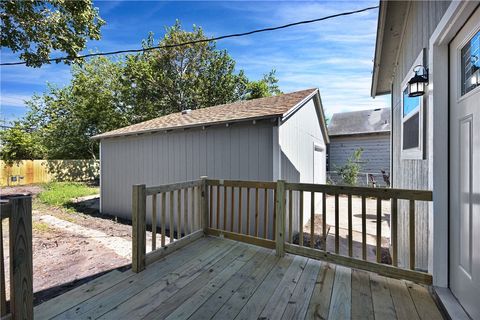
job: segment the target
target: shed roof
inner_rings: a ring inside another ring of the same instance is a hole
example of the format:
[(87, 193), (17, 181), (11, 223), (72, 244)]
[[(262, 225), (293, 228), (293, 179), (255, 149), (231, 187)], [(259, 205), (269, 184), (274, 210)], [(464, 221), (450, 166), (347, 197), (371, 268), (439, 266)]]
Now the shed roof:
[(187, 113), (178, 112), (136, 124), (121, 128), (94, 136), (93, 139), (99, 139), (117, 136), (129, 135), (155, 131), (176, 129), (218, 124), (248, 120), (252, 120), (278, 117), (286, 114), (298, 105), (312, 97), (316, 93), (318, 93), (318, 89), (313, 88), (300, 91), (269, 97), (243, 101), (193, 110)]
[(390, 130), (390, 108), (379, 108), (375, 109), (340, 113), (333, 114), (332, 118), (328, 126), (328, 131), (330, 136), (347, 135), (352, 135), (376, 133), (389, 132)]

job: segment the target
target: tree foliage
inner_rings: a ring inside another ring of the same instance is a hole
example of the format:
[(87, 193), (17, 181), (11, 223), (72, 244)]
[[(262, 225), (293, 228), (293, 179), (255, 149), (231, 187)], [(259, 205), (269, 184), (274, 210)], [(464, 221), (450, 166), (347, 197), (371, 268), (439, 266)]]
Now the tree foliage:
[(0, 159), (10, 164), (16, 161), (23, 160), (31, 160), (40, 158), (43, 153), (41, 149), (41, 145), (38, 143), (36, 135), (28, 131), (29, 130), (19, 123), (15, 123), (13, 127), (7, 130), (0, 131), (0, 142), (2, 146), (0, 157)]
[[(98, 142), (89, 139), (94, 135), (185, 109), (195, 109), (247, 99), (280, 94), (274, 70), (260, 80), (250, 82), (242, 70), (236, 72), (234, 59), (224, 50), (218, 50), (214, 42), (203, 42), (169, 49), (154, 50), (136, 54), (117, 57), (113, 59), (98, 57), (71, 65), (72, 78), (69, 84), (60, 88), (49, 84), (44, 94), (35, 96), (27, 103), (30, 109), (22, 121), (23, 126), (33, 129), (35, 140), (40, 146), (43, 157), (49, 159), (67, 159), (94, 158), (98, 156)], [(163, 45), (205, 39), (202, 29), (195, 26), (191, 32), (183, 31), (178, 21), (171, 27), (167, 28), (165, 35), (158, 44)], [(145, 48), (154, 46), (153, 33), (142, 43)]]
[(66, 53), (70, 57), (74, 57), (85, 48), (87, 39), (100, 40), (100, 28), (105, 23), (100, 17), (97, 9), (93, 7), (92, 0), (51, 0), (47, 1), (39, 0), (1, 0), (0, 5), (1, 27), (0, 43), (2, 47), (10, 48), (14, 52), (20, 52), (20, 58), (26, 61), (27, 66), (40, 67), (50, 56), (51, 51), (60, 51)]

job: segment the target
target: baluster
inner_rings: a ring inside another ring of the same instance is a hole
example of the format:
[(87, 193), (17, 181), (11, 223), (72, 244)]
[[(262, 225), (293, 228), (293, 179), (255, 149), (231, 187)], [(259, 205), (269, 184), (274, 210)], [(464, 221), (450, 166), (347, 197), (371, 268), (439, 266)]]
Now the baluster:
[(255, 191), (255, 224), (254, 228), (255, 236), (258, 237), (258, 228), (259, 210), (259, 190), (256, 186)]
[(267, 235), (268, 227), (268, 218), (269, 214), (268, 209), (268, 190), (266, 187), (264, 190), (264, 224), (263, 237), (266, 239), (268, 239)]
[(337, 194), (335, 194), (335, 253), (339, 254), (339, 195)]
[(238, 211), (238, 224), (237, 229), (238, 233), (242, 233), (242, 197), (242, 187), (239, 187), (239, 194)]
[(293, 243), (293, 203), (293, 190), (289, 190), (289, 197), (288, 195), (289, 201), (289, 243)]
[(353, 244), (352, 240), (353, 236), (352, 229), (352, 196), (350, 193), (348, 196), (348, 241), (348, 253), (351, 258), (352, 256), (353, 248)]
[(184, 231), (185, 235), (189, 234), (188, 229), (188, 224), (189, 226), (188, 220), (189, 222), (188, 215), (188, 188), (185, 188), (184, 190), (183, 188), (184, 206), (183, 210), (184, 214)]
[(216, 196), (216, 225), (217, 229), (220, 229), (220, 186), (217, 186), (216, 191), (217, 189)]
[(161, 229), (161, 246), (164, 247), (165, 247), (165, 243), (166, 223), (166, 194), (165, 192), (161, 194), (161, 224), (162, 222)]
[(213, 186), (210, 186), (209, 189), (209, 222), (213, 227)]
[(377, 198), (377, 234), (376, 253), (377, 263), (381, 263), (381, 235), (382, 231), (381, 226), (382, 223), (381, 200), (380, 198)]
[(299, 222), (299, 245), (302, 246), (303, 246), (303, 206), (304, 208), (303, 201), (303, 191), (304, 190), (300, 191), (300, 203)]
[(409, 262), (410, 266), (410, 269), (413, 270), (415, 269), (415, 201), (410, 199), (409, 204), (409, 229), (410, 257)]
[(152, 251), (156, 249), (156, 232), (157, 214), (157, 208), (156, 210), (157, 204), (157, 196), (155, 193), (152, 197), (152, 229), (152, 246), (151, 244)]
[(311, 194), (311, 206), (310, 204), (311, 210), (310, 219), (311, 223), (310, 230), (310, 244), (311, 248), (314, 248), (314, 231), (315, 233), (314, 226), (314, 221), (315, 215), (314, 217), (315, 211), (314, 213), (315, 207), (315, 192), (312, 191)]
[(171, 191), (169, 192), (170, 196), (169, 206), (170, 212), (169, 228), (170, 238), (170, 243), (174, 242), (174, 191)]
[(392, 236), (392, 262), (393, 266), (397, 266), (398, 264), (397, 259), (398, 261), (398, 234), (397, 221), (397, 217), (398, 203), (396, 198), (392, 198), (391, 201), (391, 218), (392, 228), (391, 232)]
[(327, 218), (326, 211), (326, 196), (325, 192), (323, 193), (322, 194), (322, 221), (323, 239), (323, 250), (327, 251), (326, 250), (327, 234), (327, 229), (326, 222)]
[[(195, 231), (195, 215), (194, 196), (194, 192), (195, 188), (193, 187), (191, 188), (190, 189), (190, 198), (189, 196), (190, 201), (191, 217), (190, 222), (191, 220), (191, 227), (190, 229), (192, 233)], [(211, 213), (211, 209), (212, 203), (211, 198), (212, 200), (211, 193), (211, 185), (210, 188), (210, 201), (209, 205), (210, 209), (210, 221), (212, 220)]]
[(366, 200), (365, 196), (362, 196), (362, 241), (362, 256), (363, 260), (366, 260), (367, 258), (366, 236)]
[(250, 188), (247, 188), (247, 223), (246, 227), (247, 231), (247, 235), (250, 235)]
[(231, 214), (230, 227), (230, 231), (233, 232), (234, 220), (234, 188), (232, 185), (231, 190)]
[[(276, 204), (277, 198), (277, 188), (275, 188), (273, 192), (274, 194), (274, 204), (275, 204), (273, 208), (273, 240), (275, 240), (276, 234), (276, 228), (277, 210), (276, 212), (277, 208)], [(284, 198), (284, 195), (283, 196)]]
[(177, 239), (181, 239), (182, 237), (182, 231), (181, 226), (182, 228), (181, 221), (182, 223), (181, 214), (181, 191), (179, 188), (177, 191), (177, 231)]
[(227, 187), (225, 186), (223, 186), (223, 230), (227, 231)]

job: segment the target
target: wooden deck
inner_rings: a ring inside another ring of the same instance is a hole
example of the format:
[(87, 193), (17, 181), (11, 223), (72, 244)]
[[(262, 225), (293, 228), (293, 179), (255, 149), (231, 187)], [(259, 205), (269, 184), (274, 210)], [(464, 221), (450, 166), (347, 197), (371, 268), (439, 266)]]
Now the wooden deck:
[(374, 274), (288, 254), (282, 258), (276, 257), (273, 250), (215, 237), (202, 238), (149, 266), (140, 273), (114, 271), (36, 307), (34, 314), (37, 319), (256, 319), (443, 319), (427, 288), (410, 282), (391, 279)]

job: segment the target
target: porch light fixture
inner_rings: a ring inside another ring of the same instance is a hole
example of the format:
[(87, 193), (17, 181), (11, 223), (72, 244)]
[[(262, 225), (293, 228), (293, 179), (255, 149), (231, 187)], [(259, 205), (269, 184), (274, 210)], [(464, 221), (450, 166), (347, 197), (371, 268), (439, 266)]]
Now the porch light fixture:
[(414, 97), (421, 96), (425, 94), (428, 83), (428, 69), (421, 65), (418, 65), (413, 68), (415, 75), (408, 82), (408, 96), (410, 97)]

